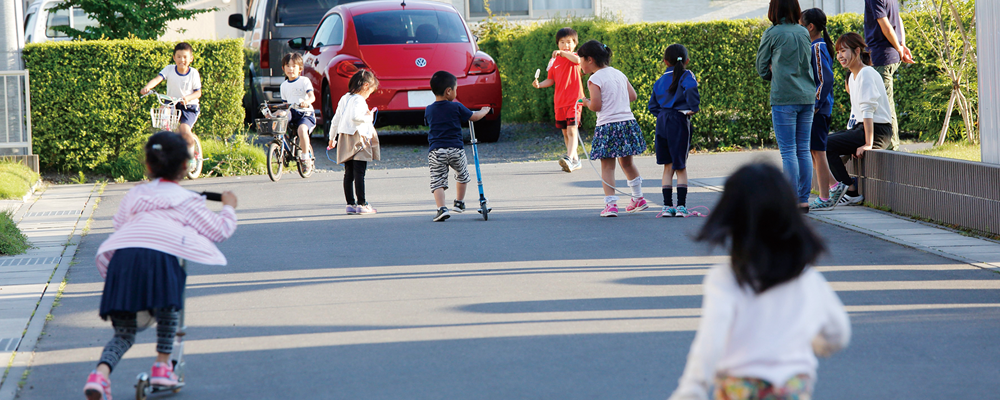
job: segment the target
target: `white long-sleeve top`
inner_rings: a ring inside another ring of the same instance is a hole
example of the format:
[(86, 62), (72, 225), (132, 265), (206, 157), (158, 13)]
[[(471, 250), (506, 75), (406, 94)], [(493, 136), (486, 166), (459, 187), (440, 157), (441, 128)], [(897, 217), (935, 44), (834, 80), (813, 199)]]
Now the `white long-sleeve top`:
[(336, 127), (335, 131), (330, 133), (330, 140), (336, 140), (336, 135), (341, 133), (345, 134), (352, 135), (356, 132), (365, 138), (370, 140), (375, 133), (375, 129), (373, 125), (373, 115), (369, 113), (367, 103), (364, 97), (356, 94), (346, 93), (338, 102), (337, 110), (331, 122), (331, 126)]
[(115, 232), (100, 245), (96, 257), (96, 264), (102, 277), (106, 277), (107, 267), (115, 251), (124, 248), (149, 248), (206, 265), (226, 265), (227, 259), (214, 243), (224, 241), (235, 232), (237, 220), (234, 208), (226, 204), (218, 214), (206, 208), (205, 198), (173, 182), (156, 179), (134, 187), (124, 196), (112, 221)]
[(797, 278), (774, 287), (758, 295), (748, 288), (739, 287), (730, 265), (717, 265), (705, 276), (702, 314), (697, 334), (692, 344), (685, 369), (671, 400), (692, 399), (709, 399), (708, 390), (717, 375), (762, 379), (779, 387), (796, 375), (803, 374), (815, 377), (818, 362), (813, 350), (813, 339), (820, 339), (827, 350), (835, 351), (847, 346), (851, 332), (849, 320), (843, 305), (821, 274), (809, 267)]
[(874, 123), (891, 123), (891, 117), (887, 93), (882, 76), (873, 68), (869, 66), (864, 66), (856, 77), (853, 73), (848, 79), (848, 86), (850, 91), (851, 105), (851, 116), (848, 122), (848, 129), (853, 128), (856, 123), (862, 123), (865, 118), (872, 118)]

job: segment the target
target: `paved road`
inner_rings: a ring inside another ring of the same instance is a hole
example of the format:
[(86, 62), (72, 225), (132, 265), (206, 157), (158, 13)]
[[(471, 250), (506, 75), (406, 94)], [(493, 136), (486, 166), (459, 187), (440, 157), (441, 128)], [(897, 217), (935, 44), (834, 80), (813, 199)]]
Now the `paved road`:
[[(664, 399), (675, 387), (696, 327), (700, 304), (700, 283), (707, 267), (725, 259), (690, 240), (704, 219), (654, 219), (654, 210), (609, 220), (596, 217), (603, 202), (593, 172), (561, 173), (553, 163), (484, 164), (487, 192), (496, 211), (486, 223), (476, 214), (456, 215), (444, 223), (431, 223), (433, 205), (424, 168), (374, 171), (368, 176), (369, 198), (381, 212), (375, 216), (344, 216), (340, 173), (319, 174), (304, 180), (292, 175), (275, 184), (262, 177), (207, 179), (185, 184), (195, 190), (234, 190), (240, 195), (240, 226), (234, 238), (220, 246), (231, 261), (227, 267), (192, 266), (188, 283), (190, 339), (188, 343), (189, 386), (173, 398), (204, 399), (480, 399), (543, 398)], [(1000, 352), (1000, 275), (826, 224), (811, 222), (829, 242), (831, 251), (820, 267), (850, 310), (855, 335), (849, 350), (821, 362), (817, 399), (884, 398), (996, 398)], [(20, 399), (74, 398), (112, 331), (97, 315), (101, 283), (91, 258), (110, 231), (110, 219), (129, 185), (112, 185), (106, 190), (89, 234), (82, 242), (63, 297), (41, 341)], [(130, 398), (135, 374), (149, 369), (156, 335), (146, 331), (112, 377), (115, 398)], [(762, 154), (692, 156), (692, 175), (703, 178), (723, 176), (739, 163)], [(658, 200), (659, 172), (650, 157), (637, 160), (652, 198)], [(720, 194), (699, 188), (689, 195), (689, 204), (714, 205)]]

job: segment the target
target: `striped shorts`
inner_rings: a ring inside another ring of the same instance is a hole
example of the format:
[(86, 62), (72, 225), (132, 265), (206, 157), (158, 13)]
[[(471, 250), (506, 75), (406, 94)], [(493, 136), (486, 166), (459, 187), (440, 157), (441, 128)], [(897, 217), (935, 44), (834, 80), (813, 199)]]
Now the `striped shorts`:
[(467, 160), (464, 148), (438, 148), (428, 152), (428, 161), (430, 169), (431, 181), (430, 187), (432, 192), (440, 188), (448, 189), (448, 172), (450, 167), (456, 171), (455, 178), (458, 183), (467, 183), (471, 181), (467, 166)]

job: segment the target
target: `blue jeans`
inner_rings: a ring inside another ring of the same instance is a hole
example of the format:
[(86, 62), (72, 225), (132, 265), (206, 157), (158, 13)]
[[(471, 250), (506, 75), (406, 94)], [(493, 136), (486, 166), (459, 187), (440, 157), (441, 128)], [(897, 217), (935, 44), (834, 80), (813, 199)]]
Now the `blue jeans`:
[(772, 105), (772, 119), (782, 161), (783, 170), (796, 190), (800, 203), (807, 203), (810, 195), (812, 178), (812, 161), (810, 151), (810, 141), (814, 110), (814, 104), (805, 104), (801, 105)]

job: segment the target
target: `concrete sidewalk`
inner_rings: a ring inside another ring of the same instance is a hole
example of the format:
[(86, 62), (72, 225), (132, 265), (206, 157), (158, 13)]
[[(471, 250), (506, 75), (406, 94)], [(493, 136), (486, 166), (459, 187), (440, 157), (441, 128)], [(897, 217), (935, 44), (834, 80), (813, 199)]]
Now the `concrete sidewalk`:
[(0, 207), (15, 209), (14, 220), (35, 248), (22, 255), (0, 257), (0, 359), (10, 361), (5, 367), (4, 379), (0, 382), (0, 399), (13, 399), (19, 380), (30, 363), (35, 344), (41, 333), (67, 269), (74, 256), (80, 237), (98, 199), (100, 184), (50, 186), (35, 194), (26, 201), (3, 201)]

